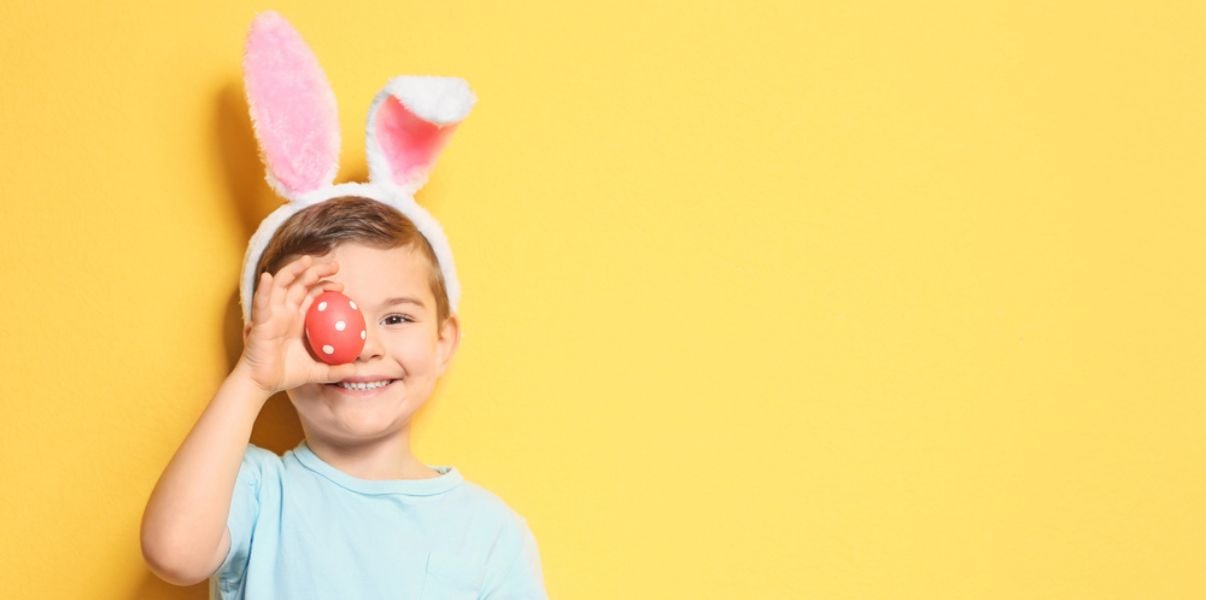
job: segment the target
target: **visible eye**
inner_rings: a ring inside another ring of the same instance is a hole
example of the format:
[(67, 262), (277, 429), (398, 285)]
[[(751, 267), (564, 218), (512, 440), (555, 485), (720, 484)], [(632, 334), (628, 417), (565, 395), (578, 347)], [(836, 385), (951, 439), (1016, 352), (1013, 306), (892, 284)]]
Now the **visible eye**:
[[(414, 320), (408, 316), (404, 315), (399, 315), (395, 314), (389, 316), (385, 318), (387, 324), (398, 324), (401, 322), (414, 322)], [(401, 319), (401, 321), (395, 320), (396, 319)]]

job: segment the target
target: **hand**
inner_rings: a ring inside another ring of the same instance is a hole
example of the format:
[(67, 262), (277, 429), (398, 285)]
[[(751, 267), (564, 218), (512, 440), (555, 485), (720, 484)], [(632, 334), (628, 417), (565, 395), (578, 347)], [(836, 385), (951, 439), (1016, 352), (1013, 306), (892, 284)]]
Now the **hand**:
[(261, 276), (253, 300), (251, 326), (240, 361), (253, 382), (268, 395), (312, 382), (323, 383), (334, 382), (355, 375), (355, 364), (329, 365), (315, 360), (309, 352), (303, 334), (305, 315), (314, 297), (327, 290), (342, 291), (343, 284), (322, 279), (338, 271), (338, 263), (332, 259), (315, 259), (307, 254), (291, 262), (279, 270), (275, 276), (264, 272)]

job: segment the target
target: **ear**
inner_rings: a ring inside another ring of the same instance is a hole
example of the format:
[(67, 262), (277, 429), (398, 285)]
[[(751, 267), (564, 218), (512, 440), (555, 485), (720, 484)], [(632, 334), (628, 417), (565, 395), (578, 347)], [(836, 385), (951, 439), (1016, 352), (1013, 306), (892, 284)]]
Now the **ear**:
[(279, 14), (269, 11), (256, 15), (247, 38), (243, 63), (245, 88), (253, 126), (269, 183), (277, 193), (290, 200), (311, 191), (331, 184), (337, 172), (340, 135), (334, 94), (316, 58), (296, 30)]
[(439, 376), (443, 376), (451, 362), (462, 336), (458, 316), (454, 313), (448, 316), (438, 333), (437, 347), (439, 354)]
[(460, 78), (420, 76), (405, 76), (392, 79), (374, 100), (370, 110), (367, 128), (366, 152), (371, 181), (390, 184), (411, 195), (426, 183), (427, 175), (439, 153), (456, 127), (468, 114), (476, 99), (466, 82)]

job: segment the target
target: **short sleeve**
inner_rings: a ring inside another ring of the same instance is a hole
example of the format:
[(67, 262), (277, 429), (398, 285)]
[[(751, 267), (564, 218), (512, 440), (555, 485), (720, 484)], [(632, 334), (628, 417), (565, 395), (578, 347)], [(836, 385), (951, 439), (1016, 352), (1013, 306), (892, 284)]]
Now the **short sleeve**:
[(525, 519), (517, 515), (518, 526), (509, 537), (509, 551), (508, 565), (497, 579), (491, 582), (485, 592), (482, 600), (547, 600), (548, 596), (544, 581), (542, 564), (536, 539)]
[(230, 533), (231, 545), (226, 557), (214, 576), (224, 583), (236, 582), (244, 576), (250, 553), (250, 548), (256, 521), (259, 515), (261, 483), (265, 475), (280, 459), (275, 453), (249, 443), (243, 457), (232, 494), (231, 504), (226, 526)]

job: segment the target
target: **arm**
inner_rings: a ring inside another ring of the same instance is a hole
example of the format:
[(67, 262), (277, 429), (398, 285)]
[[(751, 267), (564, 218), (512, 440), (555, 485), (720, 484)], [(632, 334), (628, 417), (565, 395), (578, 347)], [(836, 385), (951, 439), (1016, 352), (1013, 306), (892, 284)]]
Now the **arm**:
[(141, 543), (143, 556), (151, 570), (164, 580), (177, 585), (193, 585), (209, 577), (221, 563), (229, 549), (230, 540), (226, 525), (235, 481), (257, 415), (269, 396), (254, 383), (247, 373), (247, 366), (241, 361), (221, 386), (162, 474), (149, 500), (142, 520)]
[(340, 291), (342, 284), (319, 279), (338, 271), (334, 260), (312, 261), (310, 256), (302, 256), (279, 270), (277, 275), (262, 274), (254, 294), (252, 320), (244, 329), (244, 353), (165, 469), (149, 498), (141, 524), (142, 555), (153, 573), (175, 585), (193, 585), (211, 576), (223, 561), (231, 545), (227, 523), (234, 488), (255, 419), (270, 396), (305, 383), (337, 381), (355, 374), (354, 364), (331, 366), (314, 360), (303, 345), (304, 314), (315, 296), (328, 289)]
[(510, 558), (509, 564), (495, 581), (487, 585), (483, 595), (484, 600), (548, 600), (548, 594), (544, 580), (543, 567), (537, 542), (525, 519), (521, 517), (518, 522), (522, 525), (517, 531), (519, 538), (511, 543), (517, 546)]

